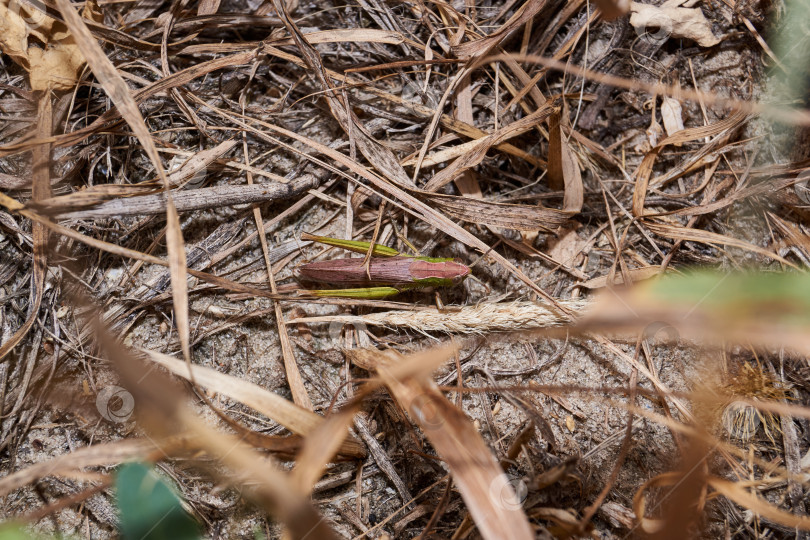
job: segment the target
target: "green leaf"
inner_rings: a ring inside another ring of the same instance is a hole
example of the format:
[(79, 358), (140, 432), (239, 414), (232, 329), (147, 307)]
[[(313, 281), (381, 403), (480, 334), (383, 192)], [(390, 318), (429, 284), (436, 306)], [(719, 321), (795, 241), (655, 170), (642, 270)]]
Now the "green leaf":
[(159, 476), (153, 469), (142, 464), (124, 464), (118, 471), (116, 480), (117, 502), (119, 512), (121, 536), (126, 540), (190, 540), (200, 538), (200, 529), (198, 524), (184, 509), (180, 498), (172, 487)]

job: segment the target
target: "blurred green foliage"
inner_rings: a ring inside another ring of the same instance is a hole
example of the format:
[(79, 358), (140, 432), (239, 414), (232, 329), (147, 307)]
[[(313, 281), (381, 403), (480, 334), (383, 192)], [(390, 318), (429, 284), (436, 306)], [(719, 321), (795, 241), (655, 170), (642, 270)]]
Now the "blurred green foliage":
[[(196, 540), (201, 538), (200, 528), (198, 524), (183, 507), (181, 499), (174, 489), (156, 473), (152, 467), (137, 463), (121, 465), (116, 477), (116, 501), (119, 513), (119, 528), (122, 538), (126, 540)], [(51, 540), (58, 537), (31, 534), (24, 529), (24, 524), (13, 522), (0, 524), (0, 540)]]
[(736, 319), (766, 319), (805, 324), (810, 320), (810, 273), (747, 272), (723, 273), (701, 270), (689, 272), (683, 275), (671, 275), (650, 282), (649, 287), (642, 289), (650, 295), (649, 302), (659, 302), (663, 305), (689, 305), (701, 310)]
[(119, 526), (122, 537), (126, 540), (190, 540), (200, 538), (200, 529), (198, 524), (182, 506), (182, 501), (173, 488), (166, 482), (150, 467), (140, 464), (124, 464), (119, 470), (116, 479), (117, 503), (119, 511)]

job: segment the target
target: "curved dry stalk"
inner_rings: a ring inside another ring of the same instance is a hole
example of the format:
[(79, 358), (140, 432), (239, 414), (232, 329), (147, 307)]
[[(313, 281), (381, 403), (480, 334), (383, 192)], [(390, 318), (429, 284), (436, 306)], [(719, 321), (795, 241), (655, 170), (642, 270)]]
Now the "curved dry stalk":
[[(484, 334), (490, 332), (506, 332), (546, 328), (568, 324), (570, 321), (542, 304), (531, 302), (507, 302), (505, 303), (484, 303), (472, 306), (454, 307), (442, 311), (435, 309), (415, 311), (391, 311), (361, 315), (342, 315), (298, 318), (287, 321), (288, 324), (338, 322), (355, 325), (360, 324), (393, 328), (406, 328), (421, 332), (442, 332), (452, 334)], [(588, 300), (559, 300), (560, 304), (576, 315), (587, 307)]]

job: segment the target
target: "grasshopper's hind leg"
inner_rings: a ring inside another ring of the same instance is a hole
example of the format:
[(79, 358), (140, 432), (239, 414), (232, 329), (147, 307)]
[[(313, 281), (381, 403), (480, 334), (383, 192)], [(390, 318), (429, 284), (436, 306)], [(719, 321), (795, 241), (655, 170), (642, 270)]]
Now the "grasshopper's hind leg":
[(308, 289), (299, 291), (300, 294), (317, 296), (318, 297), (353, 298), (358, 299), (383, 299), (397, 294), (401, 292), (399, 289), (392, 287), (373, 287), (369, 288), (340, 289), (324, 290), (310, 290)]

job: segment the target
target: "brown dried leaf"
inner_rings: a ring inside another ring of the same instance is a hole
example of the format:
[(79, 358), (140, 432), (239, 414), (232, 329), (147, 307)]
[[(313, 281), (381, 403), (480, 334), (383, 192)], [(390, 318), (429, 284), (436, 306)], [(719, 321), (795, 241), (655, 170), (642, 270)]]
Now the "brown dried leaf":
[[(36, 9), (25, 5), (20, 1), (0, 1), (0, 50), (28, 71), (31, 88), (36, 91), (52, 90), (69, 90), (76, 86), (80, 72), (85, 60), (73, 38), (62, 23), (48, 16)], [(33, 45), (29, 43), (32, 37), (42, 44)]]
[(219, 10), (220, 0), (201, 0), (197, 8), (197, 15), (199, 16), (210, 15), (215, 13)]
[[(661, 113), (665, 131), (666, 131), (668, 137), (672, 136), (676, 133), (684, 129), (682, 114), (682, 108), (680, 102), (676, 99), (669, 97), (664, 97), (661, 106)], [(680, 146), (679, 142), (676, 146)]]
[(691, 39), (703, 47), (710, 47), (719, 43), (720, 39), (713, 35), (710, 24), (699, 8), (690, 8), (678, 7), (686, 0), (670, 0), (659, 6), (632, 2), (630, 6), (631, 11), (630, 24), (640, 32), (655, 34), (663, 31), (666, 37)]
[(564, 190), (564, 197), (563, 210), (573, 213), (577, 213), (581, 210), (584, 200), (584, 189), (578, 163), (561, 128), (561, 118), (559, 110), (549, 118), (549, 149), (548, 168), (549, 186), (555, 190)]
[(571, 266), (576, 265), (583, 251), (589, 242), (578, 235), (576, 231), (579, 228), (578, 223), (558, 231), (559, 238), (551, 240), (549, 243), (548, 255), (557, 262), (567, 266)]

